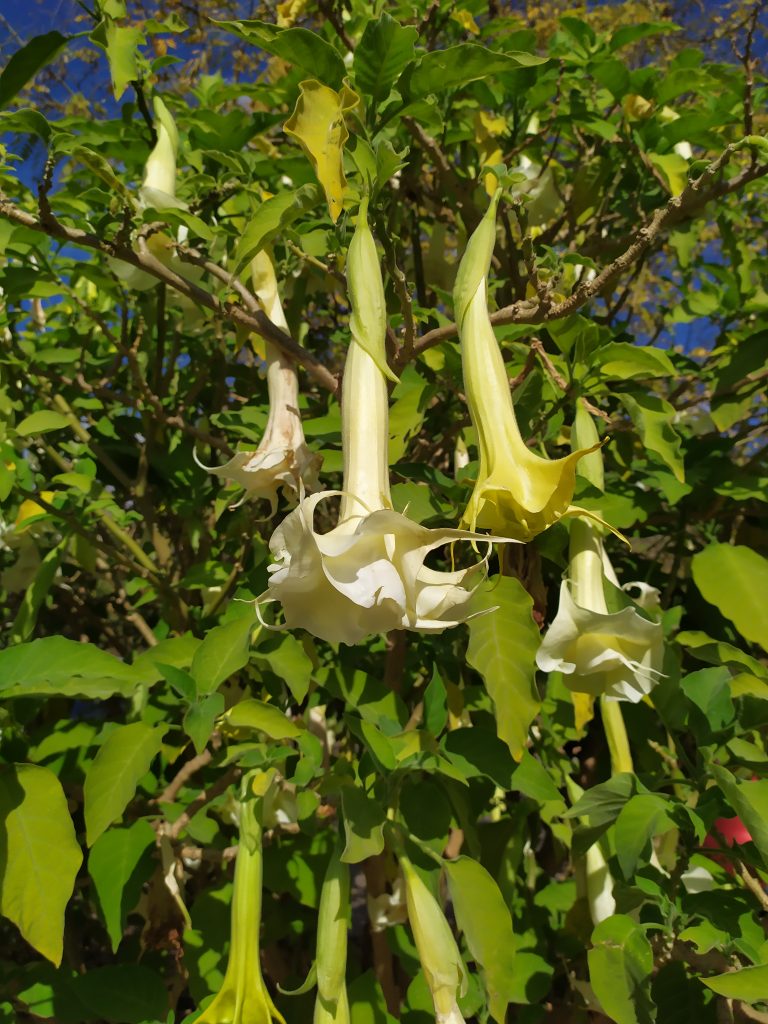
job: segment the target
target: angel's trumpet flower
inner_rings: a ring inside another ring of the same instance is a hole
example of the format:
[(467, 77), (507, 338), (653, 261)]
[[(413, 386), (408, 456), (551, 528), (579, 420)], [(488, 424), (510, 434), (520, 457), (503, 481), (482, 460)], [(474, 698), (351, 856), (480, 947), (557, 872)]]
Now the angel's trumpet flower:
[(239, 842), (235, 870), (231, 917), (231, 939), (228, 963), (222, 986), (212, 1001), (197, 1019), (197, 1024), (270, 1024), (274, 1021), (286, 1022), (273, 1003), (262, 976), (260, 964), (259, 941), (262, 895), (262, 825), (260, 819), (263, 799), (272, 783), (271, 773), (255, 772), (244, 779), (239, 814)]
[[(618, 590), (619, 584), (599, 534), (592, 524), (576, 520), (571, 525), (569, 571), (569, 580), (564, 580), (561, 586), (558, 612), (537, 653), (537, 665), (545, 672), (559, 671), (564, 674), (566, 684), (571, 690), (602, 697), (609, 701), (639, 702), (660, 679), (663, 656), (663, 632), (661, 624), (641, 615), (637, 608), (652, 612), (658, 603), (658, 592), (644, 584), (628, 583), (623, 589), (639, 588), (639, 599), (618, 611), (609, 612), (605, 591), (605, 581)], [(602, 463), (596, 452), (585, 459), (587, 474), (599, 488), (602, 483)], [(580, 420), (580, 437), (585, 437), (586, 421)]]
[[(663, 658), (663, 634), (661, 624), (643, 617), (632, 605), (609, 613), (604, 591), (604, 552), (601, 539), (590, 525), (575, 521), (571, 528), (570, 561), (570, 579), (561, 584), (559, 608), (556, 617), (546, 634), (537, 655), (537, 665), (545, 672), (559, 671), (566, 675), (565, 684), (572, 690), (635, 703), (647, 695), (661, 676), (660, 665)], [(624, 589), (628, 590), (636, 584), (627, 584)]]
[[(306, 446), (298, 404), (298, 379), (293, 361), (267, 340), (265, 345), (269, 402), (269, 416), (262, 440), (256, 449), (240, 451), (222, 467), (203, 467), (216, 476), (233, 480), (244, 489), (244, 499), (264, 499), (270, 502), (272, 515), (276, 509), (279, 489), (294, 504), (302, 485), (310, 490), (318, 487), (317, 474), (320, 458)], [(275, 324), (287, 332), (288, 327), (280, 300), (273, 264), (266, 252), (261, 251), (252, 260), (251, 271), (254, 290), (264, 311)]]
[(571, 505), (575, 484), (576, 464), (590, 449), (576, 451), (561, 459), (551, 460), (535, 454), (524, 442), (517, 423), (504, 361), (490, 321), (487, 305), (487, 281), (495, 240), (495, 216), (501, 190), (497, 190), (483, 219), (471, 237), (460, 265), (454, 290), (454, 306), (461, 345), (465, 390), (471, 418), (476, 429), (479, 452), (478, 477), (461, 523), (473, 531), (477, 527), (487, 528), (506, 536), (528, 541), (566, 515), (581, 514), (595, 518), (594, 514)]
[[(367, 204), (363, 202), (346, 264), (352, 308), (350, 324), (352, 335), (345, 367), (342, 395), (343, 491), (323, 492), (304, 499), (278, 527), (269, 542), (274, 557), (267, 597), (281, 603), (288, 628), (302, 628), (327, 641), (354, 644), (371, 634), (401, 628), (436, 633), (465, 620), (473, 582), (480, 582), (486, 562), (455, 572), (439, 572), (423, 565), (429, 552), (458, 539), (489, 540), (458, 529), (427, 529), (393, 510), (389, 485), (387, 376), (392, 377), (385, 359), (386, 309), (380, 267), (374, 240), (367, 223)], [(338, 525), (324, 535), (314, 531), (314, 515), (318, 503), (341, 493)]]
[(318, 993), (315, 1004), (314, 1024), (349, 1024), (350, 1019), (346, 983), (347, 939), (350, 912), (349, 891), (349, 869), (340, 859), (341, 845), (337, 844), (328, 866), (321, 891), (318, 917), (316, 967)]
[(452, 931), (438, 903), (407, 857), (399, 852), (398, 859), (404, 876), (408, 917), (419, 958), (434, 1005), (436, 1024), (464, 1024), (464, 1019), (457, 1001), (467, 991), (467, 977), (465, 966)]

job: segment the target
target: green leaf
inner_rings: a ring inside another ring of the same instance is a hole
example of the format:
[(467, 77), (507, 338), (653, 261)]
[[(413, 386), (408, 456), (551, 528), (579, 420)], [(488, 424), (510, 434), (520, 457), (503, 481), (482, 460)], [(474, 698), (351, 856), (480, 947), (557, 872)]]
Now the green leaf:
[(200, 701), (190, 705), (185, 713), (183, 721), (183, 728), (192, 741), (197, 754), (202, 753), (212, 732), (216, 718), (223, 713), (225, 706), (224, 694), (214, 693), (205, 697)]
[(424, 725), (433, 736), (439, 736), (447, 724), (448, 718), (447, 695), (445, 686), (436, 666), (433, 666), (432, 677), (424, 693)]
[(42, 767), (21, 764), (0, 766), (0, 819), (2, 826), (0, 837), (0, 913), (16, 924), (25, 940), (47, 959), (58, 965), (62, 958), (65, 907), (73, 891), (75, 879), (83, 858), (60, 782), (52, 772)]
[(642, 927), (626, 915), (619, 914), (602, 921), (592, 933), (593, 948), (588, 951), (588, 961), (590, 982), (605, 1014), (616, 1024), (651, 1024), (656, 1018), (656, 1010), (649, 993), (649, 982), (653, 967), (653, 952)]
[(768, 650), (768, 603), (758, 596), (768, 594), (768, 560), (747, 546), (736, 546), (728, 544), (711, 544), (693, 557), (692, 564), (693, 579), (705, 600), (716, 606), (725, 617), (731, 621), (742, 636)]
[(655, 35), (666, 35), (680, 30), (673, 22), (643, 22), (635, 25), (625, 25), (616, 30), (611, 37), (610, 50), (615, 51), (647, 37)]
[(647, 345), (642, 347), (624, 342), (611, 342), (598, 349), (597, 358), (603, 376), (621, 380), (636, 377), (664, 377), (673, 378), (677, 373), (669, 357), (663, 350)]
[(153, 869), (152, 856), (147, 856), (155, 847), (155, 832), (147, 820), (139, 819), (127, 828), (112, 828), (102, 834), (93, 845), (88, 858), (88, 869), (106, 925), (113, 952), (116, 952), (122, 938), (127, 917), (138, 901), (144, 884)]
[(0, 108), (5, 107), (44, 66), (51, 62), (60, 51), (68, 42), (70, 37), (65, 36), (57, 31), (53, 31), (34, 37), (19, 50), (14, 53), (0, 75)]
[(91, 847), (101, 834), (122, 814), (135, 793), (138, 782), (147, 772), (152, 761), (159, 751), (167, 726), (152, 727), (142, 722), (138, 722), (116, 727), (108, 736), (100, 748), (88, 770), (84, 786), (84, 808), (87, 842)]
[(266, 733), (270, 738), (275, 739), (295, 738), (301, 735), (303, 730), (277, 707), (255, 699), (247, 699), (241, 701), (229, 710), (226, 716), (227, 724), (233, 728), (242, 728), (253, 729)]
[(114, 695), (131, 696), (137, 687), (140, 678), (132, 667), (90, 644), (79, 643), (57, 635), (36, 640), (0, 651), (0, 698), (58, 695), (72, 697), (81, 696), (93, 699), (105, 699)]
[(422, 96), (460, 87), (473, 81), (522, 67), (532, 67), (544, 63), (548, 59), (521, 52), (498, 53), (475, 43), (462, 43), (455, 46), (426, 53), (417, 64), (410, 77), (407, 88), (410, 96)]
[(214, 692), (222, 683), (244, 667), (248, 662), (250, 655), (251, 635), (256, 624), (256, 617), (253, 609), (249, 608), (238, 618), (209, 630), (203, 641), (194, 654), (189, 672), (195, 680), (198, 694), (204, 695)]
[(768, 964), (760, 964), (739, 970), (709, 977), (702, 977), (701, 981), (716, 993), (729, 999), (736, 999), (749, 1003), (765, 1002), (768, 992)]
[(284, 192), (264, 200), (250, 218), (237, 246), (234, 259), (234, 273), (239, 273), (252, 258), (297, 218), (300, 214), (316, 205), (320, 198), (320, 190), (315, 184), (309, 184), (290, 192)]
[(46, 119), (39, 111), (25, 108), (20, 110), (11, 112), (7, 111), (0, 112), (0, 124), (4, 131), (16, 131), (36, 135), (44, 141), (48, 141), (51, 135), (51, 127)]
[(712, 765), (711, 771), (730, 806), (742, 821), (753, 841), (765, 866), (768, 867), (768, 780), (741, 782), (728, 770), (718, 765)]
[(113, 91), (116, 100), (120, 99), (128, 85), (142, 78), (138, 62), (138, 46), (144, 39), (142, 30), (134, 27), (118, 25), (112, 16), (106, 15), (90, 35), (92, 41), (105, 50), (108, 60)]
[(480, 588), (472, 603), (473, 610), (494, 609), (469, 621), (470, 636), (467, 654), (468, 663), (480, 673), (494, 702), (498, 735), (508, 746), (514, 757), (519, 760), (526, 744), (529, 727), (542, 704), (535, 686), (535, 657), (540, 641), (539, 631), (532, 617), (532, 600), (518, 579), (504, 576)]
[(715, 640), (702, 631), (684, 631), (677, 634), (675, 639), (677, 643), (691, 652), (696, 659), (718, 666), (730, 665), (736, 668), (745, 667), (758, 676), (768, 680), (768, 668), (755, 658), (726, 642)]
[(52, 431), (67, 428), (71, 425), (68, 417), (61, 413), (51, 410), (42, 410), (25, 417), (16, 427), (16, 432), (21, 436), (40, 435)]
[(445, 870), (458, 926), (464, 934), (472, 957), (482, 967), (488, 992), (490, 1014), (498, 1024), (504, 1024), (507, 1007), (514, 994), (515, 951), (516, 944), (511, 915), (500, 890), (493, 878), (481, 864), (462, 855), (456, 860), (445, 862)]
[(197, 697), (197, 684), (193, 677), (185, 670), (172, 665), (157, 662), (157, 668), (161, 671), (164, 678), (179, 696), (190, 704), (194, 703)]
[(286, 632), (278, 635), (267, 648), (263, 643), (255, 653), (258, 659), (263, 658), (277, 677), (284, 681), (296, 702), (302, 702), (307, 694), (313, 671), (313, 664), (302, 643), (291, 633)]
[(647, 153), (648, 157), (652, 164), (660, 171), (668, 186), (671, 195), (679, 196), (688, 184), (689, 174), (689, 162), (675, 152), (666, 154)]
[(731, 672), (723, 666), (701, 670), (687, 675), (681, 682), (681, 688), (690, 701), (698, 707), (706, 718), (710, 728), (714, 731), (720, 731), (733, 721), (734, 711), (730, 688)]
[(527, 751), (524, 751), (519, 764), (513, 774), (510, 788), (540, 803), (553, 802), (558, 804), (561, 811), (565, 812), (565, 805), (562, 797), (550, 775), (541, 763)]
[(157, 970), (146, 966), (133, 964), (113, 964), (91, 969), (74, 979), (73, 986), (76, 995), (87, 1012), (87, 1019), (104, 1021), (108, 1024), (151, 1024), (167, 1019), (168, 994), (163, 979)]
[(316, 33), (303, 28), (279, 28), (273, 24), (255, 19), (234, 21), (223, 21), (212, 19), (214, 23), (236, 34), (255, 46), (276, 56), (301, 69), (331, 88), (338, 89), (346, 73), (346, 67), (339, 52)]
[(615, 823), (616, 853), (619, 865), (625, 878), (629, 880), (633, 876), (641, 855), (653, 836), (669, 830), (675, 825), (669, 816), (670, 803), (662, 797), (654, 794), (638, 794), (631, 797), (622, 808)]
[(369, 21), (355, 50), (353, 65), (356, 86), (376, 102), (385, 99), (408, 62), (413, 58), (418, 32), (415, 28), (402, 26), (385, 11), (378, 19)]
[(615, 820), (635, 791), (636, 781), (634, 774), (624, 772), (613, 775), (608, 781), (592, 787), (583, 794), (564, 816), (570, 818), (586, 818), (594, 826), (609, 824)]
[(50, 590), (59, 567), (66, 543), (62, 543), (48, 552), (38, 568), (33, 581), (27, 589), (11, 628), (11, 643), (21, 643), (28, 640), (30, 636), (34, 631), (40, 609)]
[(341, 795), (346, 839), (346, 844), (341, 859), (344, 863), (358, 863), (369, 857), (378, 855), (384, 848), (383, 828), (385, 820), (384, 812), (378, 802), (369, 797), (353, 784), (342, 787)]
[(684, 482), (684, 470), (680, 436), (672, 426), (676, 414), (674, 408), (666, 401), (656, 396), (640, 392), (622, 393), (618, 396), (630, 415), (646, 449), (657, 454), (673, 473), (678, 481)]

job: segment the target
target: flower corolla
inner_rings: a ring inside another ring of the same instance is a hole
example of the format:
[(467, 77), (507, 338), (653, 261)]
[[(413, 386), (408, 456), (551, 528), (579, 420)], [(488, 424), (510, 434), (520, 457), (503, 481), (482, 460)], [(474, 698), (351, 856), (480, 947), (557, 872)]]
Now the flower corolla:
[[(642, 604), (629, 605), (617, 611), (609, 612), (605, 595), (604, 580), (614, 587), (616, 579), (599, 535), (591, 524), (575, 521), (571, 526), (570, 580), (563, 580), (558, 611), (542, 642), (536, 657), (537, 666), (544, 672), (563, 672), (566, 686), (573, 691), (603, 696), (607, 700), (621, 700), (636, 703), (649, 693), (662, 676), (663, 648), (663, 632), (661, 623), (642, 616), (636, 607), (652, 607), (654, 597), (651, 588), (641, 590)], [(627, 584), (624, 589), (628, 590), (639, 584)]]
[[(274, 515), (279, 490), (291, 503), (297, 500), (301, 487), (314, 490), (318, 485), (317, 474), (321, 458), (306, 446), (298, 403), (298, 379), (293, 361), (268, 340), (265, 345), (269, 402), (269, 414), (264, 434), (257, 448), (238, 452), (226, 463), (219, 467), (200, 466), (218, 477), (232, 480), (245, 490), (243, 499), (264, 499), (269, 501)], [(254, 291), (263, 310), (276, 325), (287, 332), (288, 327), (280, 300), (273, 264), (267, 253), (261, 251), (252, 260), (251, 269)]]
[(526, 542), (566, 515), (580, 514), (595, 518), (595, 514), (572, 505), (577, 463), (591, 448), (575, 451), (561, 459), (551, 460), (536, 454), (525, 444), (517, 423), (504, 361), (490, 321), (487, 306), (487, 280), (495, 239), (495, 217), (500, 189), (491, 201), (488, 211), (470, 239), (460, 265), (454, 290), (454, 304), (461, 347), (465, 389), (471, 418), (477, 434), (479, 461), (478, 476), (461, 524), (472, 530), (481, 527)]

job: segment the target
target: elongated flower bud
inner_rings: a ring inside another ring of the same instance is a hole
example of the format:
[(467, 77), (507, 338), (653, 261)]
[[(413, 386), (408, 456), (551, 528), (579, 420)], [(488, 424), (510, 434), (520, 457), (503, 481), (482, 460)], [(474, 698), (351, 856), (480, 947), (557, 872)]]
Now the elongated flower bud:
[(467, 978), (463, 960), (450, 927), (438, 903), (407, 857), (400, 852), (398, 859), (405, 879), (408, 916), (415, 943), (426, 981), (433, 999), (437, 1024), (465, 1024), (456, 999), (467, 991)]
[(341, 846), (337, 843), (328, 866), (321, 891), (317, 932), (316, 969), (318, 993), (315, 1011), (315, 1023), (344, 1024), (349, 1020), (349, 1013), (346, 986), (347, 938), (350, 911), (349, 898), (349, 869), (341, 860)]
[(179, 145), (178, 131), (174, 119), (159, 96), (154, 96), (153, 101), (157, 141), (146, 163), (141, 195), (148, 205), (157, 205), (150, 200), (158, 193), (166, 197), (175, 198), (176, 167)]

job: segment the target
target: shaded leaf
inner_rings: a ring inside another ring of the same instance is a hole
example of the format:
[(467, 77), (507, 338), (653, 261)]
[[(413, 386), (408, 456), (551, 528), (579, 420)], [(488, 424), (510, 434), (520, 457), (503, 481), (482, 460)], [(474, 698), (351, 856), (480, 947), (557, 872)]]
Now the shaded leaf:
[(112, 828), (102, 834), (93, 845), (88, 858), (88, 871), (93, 883), (105, 922), (113, 951), (116, 952), (122, 938), (127, 915), (135, 906), (140, 896), (143, 885), (152, 869), (152, 858), (145, 855), (155, 846), (155, 832), (147, 820), (139, 819), (127, 828)]
[(480, 588), (473, 602), (473, 610), (496, 609), (469, 621), (470, 638), (467, 653), (468, 663), (479, 672), (494, 702), (498, 735), (505, 742), (516, 759), (520, 760), (527, 738), (529, 727), (542, 704), (535, 686), (535, 657), (540, 641), (539, 631), (532, 617), (532, 600), (518, 579), (503, 577)]
[(13, 54), (0, 75), (0, 108), (4, 107), (32, 80), (39, 70), (52, 61), (59, 52), (68, 42), (70, 37), (65, 36), (57, 31), (52, 31), (33, 38), (20, 49)]

